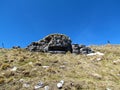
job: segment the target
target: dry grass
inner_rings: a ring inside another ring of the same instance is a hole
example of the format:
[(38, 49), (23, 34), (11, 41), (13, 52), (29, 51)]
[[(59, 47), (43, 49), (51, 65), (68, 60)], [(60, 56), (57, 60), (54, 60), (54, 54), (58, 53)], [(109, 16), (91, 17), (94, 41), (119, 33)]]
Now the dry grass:
[[(51, 88), (51, 90), (57, 90), (56, 85), (56, 83), (60, 81), (60, 80), (64, 80), (65, 82), (64, 86), (63, 86), (62, 90), (107, 90), (107, 88), (111, 89), (112, 90), (120, 90), (120, 46), (118, 45), (105, 45), (103, 46), (91, 46), (95, 51), (99, 51), (105, 54), (104, 56), (93, 56), (79, 55), (69, 54), (71, 53), (63, 54), (55, 54), (32, 52), (27, 51), (23, 49), (9, 49), (11, 50), (4, 49), (0, 49), (0, 90), (34, 90), (34, 86), (40, 81), (44, 81), (45, 85), (49, 85)], [(29, 83), (30, 87), (23, 87), (23, 83), (24, 85), (25, 83)], [(16, 71), (12, 71), (13, 66), (14, 67), (18, 67)], [(43, 66), (49, 66), (48, 68), (44, 68)], [(45, 89), (40, 89), (43, 90)]]

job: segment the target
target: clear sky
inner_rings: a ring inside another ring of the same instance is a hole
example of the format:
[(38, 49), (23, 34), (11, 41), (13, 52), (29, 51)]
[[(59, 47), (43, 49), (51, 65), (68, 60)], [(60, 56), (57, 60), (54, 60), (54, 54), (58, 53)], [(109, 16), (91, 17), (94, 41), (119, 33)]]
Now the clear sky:
[(86, 45), (101, 44), (106, 44), (108, 39), (112, 44), (119, 44), (120, 42), (120, 0), (0, 0), (0, 47), (2, 46), (1, 44), (4, 43), (5, 47), (8, 48), (18, 45), (22, 47), (26, 47), (29, 44), (34, 41), (37, 41), (47, 35), (53, 33), (60, 33), (68, 35), (72, 39), (73, 43), (86, 44)]

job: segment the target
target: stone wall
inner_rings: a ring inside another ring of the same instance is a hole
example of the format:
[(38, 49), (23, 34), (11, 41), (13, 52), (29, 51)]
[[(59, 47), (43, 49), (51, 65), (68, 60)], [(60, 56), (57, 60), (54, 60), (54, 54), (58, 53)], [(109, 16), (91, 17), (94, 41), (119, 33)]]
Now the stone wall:
[(72, 44), (72, 43), (71, 39), (67, 36), (63, 34), (51, 34), (47, 36), (41, 40), (37, 41), (38, 42), (33, 42), (29, 45), (27, 46), (27, 50), (32, 51), (38, 52), (42, 52), (57, 53), (65, 53), (69, 51), (69, 52), (77, 54), (88, 54), (93, 52), (90, 48), (85, 46), (85, 45)]

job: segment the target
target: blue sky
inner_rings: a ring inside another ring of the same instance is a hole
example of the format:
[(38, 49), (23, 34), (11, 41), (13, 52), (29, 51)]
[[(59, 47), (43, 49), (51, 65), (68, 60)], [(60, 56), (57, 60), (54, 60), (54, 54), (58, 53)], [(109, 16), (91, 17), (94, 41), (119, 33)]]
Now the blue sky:
[(102, 44), (106, 44), (108, 39), (112, 44), (119, 44), (120, 42), (120, 0), (0, 0), (0, 47), (2, 46), (1, 44), (4, 43), (5, 47), (8, 48), (18, 45), (22, 47), (26, 47), (29, 44), (34, 41), (37, 41), (47, 35), (53, 33), (60, 33), (68, 35), (72, 39), (73, 43), (76, 43), (89, 45), (98, 44), (96, 45)]

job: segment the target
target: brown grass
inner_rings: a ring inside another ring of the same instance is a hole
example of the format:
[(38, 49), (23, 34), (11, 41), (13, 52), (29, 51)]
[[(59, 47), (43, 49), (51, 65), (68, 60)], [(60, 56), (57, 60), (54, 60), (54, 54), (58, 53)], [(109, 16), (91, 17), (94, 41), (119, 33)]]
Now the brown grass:
[[(34, 86), (40, 81), (42, 81), (47, 85), (51, 87), (51, 89), (49, 90), (57, 90), (56, 85), (60, 80), (64, 80), (65, 82), (64, 86), (63, 86), (62, 90), (105, 90), (108, 88), (112, 90), (120, 90), (120, 46), (118, 45), (105, 45), (103, 46), (90, 46), (93, 50), (101, 52), (105, 54), (104, 56), (97, 56), (75, 55), (70, 53), (64, 54), (54, 54), (35, 52), (30, 52), (23, 49), (9, 49), (11, 50), (5, 49), (0, 49), (0, 90), (34, 90)], [(25, 83), (29, 83), (30, 87), (23, 87), (24, 82)], [(14, 67), (18, 67), (16, 71), (12, 71), (10, 70)], [(43, 68), (43, 66), (49, 66), (49, 68)], [(99, 61), (96, 59), (100, 58), (100, 60)], [(23, 79), (23, 81), (22, 82), (19, 80)], [(40, 89), (43, 90), (45, 89)]]

